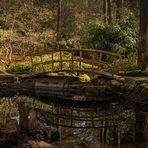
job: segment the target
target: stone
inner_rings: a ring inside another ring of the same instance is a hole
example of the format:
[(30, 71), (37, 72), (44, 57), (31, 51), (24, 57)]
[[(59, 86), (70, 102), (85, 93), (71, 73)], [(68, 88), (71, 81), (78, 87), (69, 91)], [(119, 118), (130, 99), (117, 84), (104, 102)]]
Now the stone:
[(4, 148), (5, 147), (7, 148), (12, 146), (18, 143), (19, 135), (19, 130), (18, 125), (16, 121), (17, 120), (12, 120), (8, 121), (5, 125), (6, 126), (1, 127), (0, 130), (0, 147)]
[(28, 122), (29, 108), (27, 104), (28, 103), (23, 102), (19, 102), (18, 106), (19, 114), (19, 118), (20, 122), (19, 120), (20, 126), (20, 130), (24, 131), (28, 131)]
[(32, 148), (56, 148), (56, 147), (44, 141), (29, 141), (29, 145), (30, 144)]
[(28, 129), (29, 133), (32, 133), (33, 131), (38, 129), (38, 124), (37, 115), (35, 111), (36, 110), (31, 109), (29, 112), (28, 121)]

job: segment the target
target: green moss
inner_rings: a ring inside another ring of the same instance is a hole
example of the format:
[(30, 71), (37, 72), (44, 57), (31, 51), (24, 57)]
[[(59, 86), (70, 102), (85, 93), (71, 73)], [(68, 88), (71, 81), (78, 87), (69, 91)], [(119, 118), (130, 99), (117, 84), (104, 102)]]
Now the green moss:
[(148, 85), (147, 85), (143, 87), (145, 88), (144, 89), (148, 91)]
[(142, 95), (148, 96), (148, 84), (146, 85), (145, 85), (141, 92)]
[(22, 64), (15, 64), (17, 65), (13, 65), (7, 68), (6, 71), (10, 73), (27, 73), (31, 72), (31, 68), (32, 70), (31, 66)]
[(131, 76), (136, 76), (140, 74), (141, 72), (141, 70), (133, 70), (132, 71), (128, 71), (124, 74), (126, 75)]
[(122, 85), (122, 83), (116, 80), (111, 80), (111, 85), (114, 87), (118, 87)]
[(127, 72), (123, 71), (119, 71), (119, 74), (125, 76), (148, 76), (148, 71), (134, 70), (130, 70), (132, 71), (125, 71)]

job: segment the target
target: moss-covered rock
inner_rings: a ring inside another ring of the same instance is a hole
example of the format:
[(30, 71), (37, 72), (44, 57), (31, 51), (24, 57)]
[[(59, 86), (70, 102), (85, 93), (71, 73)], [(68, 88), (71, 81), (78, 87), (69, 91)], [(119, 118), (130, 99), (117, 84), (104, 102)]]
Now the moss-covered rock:
[(122, 76), (148, 76), (148, 71), (135, 70), (131, 70), (129, 71), (119, 71), (118, 74)]

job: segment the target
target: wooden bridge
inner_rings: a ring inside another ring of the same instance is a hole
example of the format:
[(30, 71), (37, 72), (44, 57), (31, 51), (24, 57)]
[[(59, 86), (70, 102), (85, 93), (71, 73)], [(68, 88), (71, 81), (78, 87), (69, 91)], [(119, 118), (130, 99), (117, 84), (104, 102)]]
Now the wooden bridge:
[[(30, 57), (32, 68), (32, 72), (37, 72), (40, 65), (41, 66), (40, 69), (42, 73), (59, 72), (69, 72), (67, 71), (74, 72), (81, 72), (96, 73), (104, 67), (110, 66), (108, 67), (113, 67), (112, 63), (117, 60), (120, 59), (121, 59), (121, 55), (114, 53), (100, 50), (90, 49), (76, 49), (72, 48), (74, 49), (54, 49), (50, 50), (47, 52), (41, 52), (25, 55)], [(40, 58), (40, 61), (35, 60), (36, 57)], [(46, 58), (45, 60), (45, 56), (48, 56), (47, 60)], [(85, 64), (89, 64), (89, 67), (88, 65), (86, 66)], [(46, 66), (48, 67), (50, 68), (46, 68)]]
[[(118, 61), (116, 60), (120, 60), (123, 58), (119, 54), (101, 50), (91, 49), (75, 49), (73, 48), (69, 49), (64, 48), (66, 49), (52, 49), (48, 51), (44, 52), (38, 52), (26, 54), (26, 57), (29, 57), (30, 61), (30, 65), (32, 66), (32, 71), (30, 72), (34, 74), (41, 73), (43, 74), (48, 73), (57, 73), (61, 72), (72, 73), (78, 72), (76, 73), (87, 73), (92, 75), (94, 74), (101, 75), (105, 75), (109, 77), (111, 77), (114, 71), (114, 63)], [(111, 74), (102, 72), (103, 69), (107, 69), (106, 68), (110, 69)]]
[[(116, 62), (120, 61), (123, 57), (119, 54), (115, 53), (101, 50), (93, 49), (87, 49), (67, 48), (57, 48), (55, 49), (53, 48), (51, 49), (39, 51), (35, 51), (30, 50), (25, 53), (20, 53), (12, 53), (11, 58), (7, 56), (6, 57), (1, 55), (0, 56), (0, 65), (4, 64), (7, 66), (16, 65), (14, 64), (22, 63), (26, 65), (31, 69), (29, 75), (33, 75), (40, 74), (42, 75), (50, 73), (65, 73), (74, 74), (76, 75), (80, 73), (86, 73), (90, 75), (90, 76), (97, 75), (101, 75), (110, 79), (119, 79), (120, 81), (120, 76), (115, 75)], [(105, 72), (108, 71), (110, 72)]]

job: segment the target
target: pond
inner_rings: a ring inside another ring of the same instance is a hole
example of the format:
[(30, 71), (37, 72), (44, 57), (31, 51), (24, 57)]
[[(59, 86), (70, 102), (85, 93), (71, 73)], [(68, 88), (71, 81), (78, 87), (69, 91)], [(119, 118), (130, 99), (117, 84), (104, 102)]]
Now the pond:
[[(136, 146), (135, 137), (135, 112), (133, 108), (128, 106), (124, 106), (119, 102), (109, 102), (87, 101), (69, 100), (61, 98), (53, 97), (44, 97), (40, 98), (36, 97), (17, 96), (9, 98), (1, 98), (1, 115), (7, 115), (11, 116), (11, 119), (15, 119), (19, 124), (19, 118), (18, 103), (22, 102), (34, 110), (37, 114), (38, 123), (41, 124), (42, 128), (50, 127), (57, 129), (59, 134), (60, 138), (55, 141), (49, 142), (57, 146), (63, 148), (70, 148), (68, 147), (79, 148), (87, 147), (94, 148), (111, 148), (118, 147), (132, 148)], [(48, 142), (48, 139), (41, 138), (40, 140), (44, 140)], [(138, 145), (138, 148), (143, 147), (147, 148), (142, 145)], [(75, 96), (75, 98), (80, 98), (84, 96)]]

